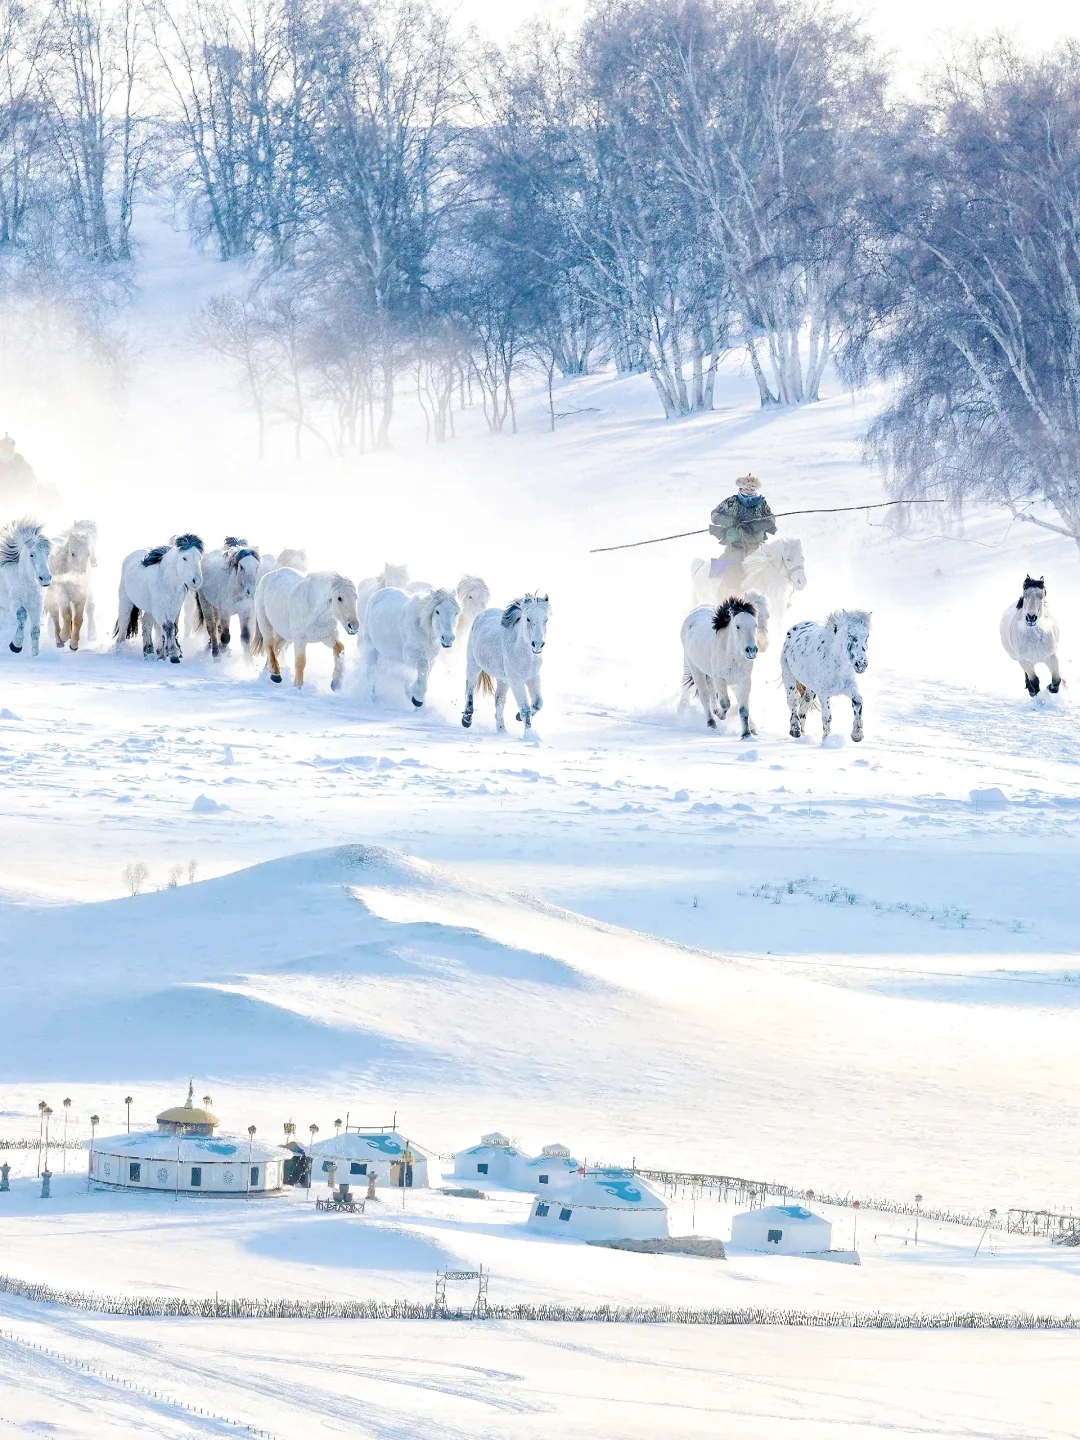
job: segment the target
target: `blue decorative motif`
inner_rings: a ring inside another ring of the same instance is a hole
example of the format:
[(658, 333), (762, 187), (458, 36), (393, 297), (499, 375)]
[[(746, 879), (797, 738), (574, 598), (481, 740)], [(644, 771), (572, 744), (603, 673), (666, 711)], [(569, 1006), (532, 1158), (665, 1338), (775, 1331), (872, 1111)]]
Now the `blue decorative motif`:
[(638, 1204), (642, 1199), (642, 1192), (627, 1179), (610, 1179), (602, 1182), (601, 1188), (613, 1196), (630, 1204)]
[(402, 1150), (401, 1144), (391, 1136), (371, 1135), (358, 1136), (371, 1148), (375, 1148), (385, 1154), (392, 1155), (399, 1155)]

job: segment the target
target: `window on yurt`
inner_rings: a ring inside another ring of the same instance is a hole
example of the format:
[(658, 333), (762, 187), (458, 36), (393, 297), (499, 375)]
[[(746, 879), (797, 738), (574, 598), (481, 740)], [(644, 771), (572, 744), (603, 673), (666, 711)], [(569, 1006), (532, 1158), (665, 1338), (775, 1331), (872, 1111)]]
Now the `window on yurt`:
[(549, 1176), (546, 1174), (542, 1174), (538, 1176), (538, 1183), (546, 1185), (549, 1181)]
[(330, 1160), (324, 1160), (322, 1163), (322, 1170), (325, 1174), (329, 1172), (333, 1163), (335, 1163)]
[(367, 1175), (367, 1162), (359, 1162), (353, 1161), (350, 1165), (350, 1175)]
[(569, 1208), (563, 1207), (560, 1212), (560, 1221), (569, 1221), (571, 1218), (572, 1212)]
[(129, 1182), (134, 1183), (140, 1182), (141, 1176), (141, 1162), (129, 1162)]
[(782, 1229), (769, 1229), (767, 1233), (767, 1243), (779, 1244), (782, 1239)]
[(202, 1166), (193, 1166), (191, 1169), (191, 1177), (190, 1182), (191, 1186), (196, 1188), (201, 1187), (202, 1175)]
[(259, 1168), (256, 1164), (250, 1167), (250, 1183), (253, 1187), (259, 1183)]
[(477, 1164), (477, 1170), (479, 1174), (487, 1174), (489, 1168), (487, 1162)]
[(535, 1213), (537, 1217), (543, 1217), (548, 1215), (550, 1207), (547, 1203), (538, 1200)]

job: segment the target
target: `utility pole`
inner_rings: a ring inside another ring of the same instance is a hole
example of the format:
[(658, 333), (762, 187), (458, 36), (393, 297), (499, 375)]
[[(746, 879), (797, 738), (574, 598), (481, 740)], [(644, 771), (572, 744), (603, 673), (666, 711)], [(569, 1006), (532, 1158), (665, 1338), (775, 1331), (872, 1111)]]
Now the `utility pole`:
[(916, 1194), (915, 1199), (916, 1206), (915, 1217), (915, 1224), (914, 1243), (917, 1247), (918, 1242), (919, 1222), (920, 1213), (919, 1208), (923, 1200), (922, 1194)]

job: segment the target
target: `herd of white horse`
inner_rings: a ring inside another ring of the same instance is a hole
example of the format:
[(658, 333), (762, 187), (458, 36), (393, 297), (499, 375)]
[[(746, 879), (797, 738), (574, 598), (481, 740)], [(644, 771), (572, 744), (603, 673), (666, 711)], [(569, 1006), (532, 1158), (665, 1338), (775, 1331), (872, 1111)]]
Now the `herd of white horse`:
[[(303, 687), (308, 645), (323, 644), (333, 653), (332, 690), (341, 689), (346, 637), (356, 637), (373, 699), (382, 667), (403, 668), (412, 705), (423, 707), (432, 665), (458, 641), (467, 647), (464, 728), (472, 725), (476, 691), (494, 695), (496, 728), (505, 731), (505, 698), (512, 693), (526, 735), (543, 703), (540, 675), (550, 608), (547, 595), (526, 594), (492, 609), (489, 588), (480, 577), (465, 575), (453, 590), (411, 580), (406, 567), (391, 565), (357, 585), (336, 571), (309, 572), (304, 550), (286, 550), (271, 556), (233, 535), (209, 553), (198, 536), (188, 532), (152, 549), (132, 551), (122, 562), (114, 637), (118, 646), (140, 635), (144, 657), (181, 662), (181, 619), (186, 643), (204, 634), (215, 660), (229, 645), (234, 620), (247, 655), (265, 658), (270, 681), (280, 683), (283, 651), (292, 646), (294, 686)], [(695, 606), (682, 623), (684, 704), (696, 694), (710, 729), (727, 718), (734, 695), (744, 739), (757, 733), (749, 711), (754, 664), (768, 647), (770, 624), (782, 624), (793, 595), (807, 584), (802, 544), (796, 539), (777, 539), (713, 577), (709, 561), (693, 561), (691, 575)], [(42, 616), (48, 614), (56, 646), (78, 651), (82, 638), (95, 639), (91, 570), (97, 565), (95, 524), (81, 521), (51, 541), (37, 523), (24, 519), (0, 529), (0, 614), (13, 629), (10, 650), (38, 654)], [(837, 610), (820, 623), (806, 620), (786, 630), (780, 658), (793, 738), (802, 736), (810, 706), (820, 707), (823, 740), (831, 730), (831, 698), (846, 695), (853, 710), (852, 740), (863, 739), (863, 703), (856, 678), (866, 670), (871, 615), (862, 610)], [(1019, 599), (1003, 616), (999, 633), (1007, 654), (1021, 665), (1029, 695), (1039, 694), (1038, 663), (1050, 669), (1050, 694), (1061, 687), (1057, 623), (1047, 606), (1045, 581), (1027, 576)]]

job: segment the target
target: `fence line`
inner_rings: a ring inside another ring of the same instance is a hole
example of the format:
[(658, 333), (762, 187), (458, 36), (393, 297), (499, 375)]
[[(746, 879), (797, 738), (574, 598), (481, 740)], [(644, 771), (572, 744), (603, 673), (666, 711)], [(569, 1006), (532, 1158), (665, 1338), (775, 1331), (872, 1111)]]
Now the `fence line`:
[(655, 1181), (673, 1196), (690, 1190), (700, 1196), (708, 1194), (726, 1202), (729, 1198), (754, 1208), (764, 1205), (770, 1197), (788, 1202), (810, 1200), (819, 1204), (845, 1208), (859, 1207), (864, 1209), (980, 1228), (1007, 1229), (1005, 1217), (979, 1216), (921, 1204), (848, 1194), (838, 1195), (774, 1181), (762, 1181), (724, 1175), (651, 1169), (635, 1165), (632, 1171), (645, 1179)]
[(773, 1326), (905, 1330), (1075, 1330), (1080, 1329), (1080, 1316), (1039, 1314), (1032, 1312), (911, 1312), (784, 1309), (775, 1307), (705, 1307), (658, 1305), (617, 1305), (489, 1304), (485, 1317), (466, 1310), (449, 1310), (429, 1302), (315, 1300), (238, 1297), (191, 1298), (157, 1295), (113, 1295), (64, 1289), (0, 1275), (0, 1292), (33, 1302), (112, 1315), (178, 1318), (239, 1319), (345, 1319), (463, 1321), (482, 1323), (489, 1319), (533, 1322), (669, 1324), (727, 1326)]

